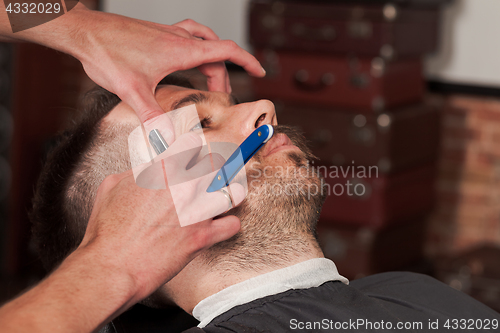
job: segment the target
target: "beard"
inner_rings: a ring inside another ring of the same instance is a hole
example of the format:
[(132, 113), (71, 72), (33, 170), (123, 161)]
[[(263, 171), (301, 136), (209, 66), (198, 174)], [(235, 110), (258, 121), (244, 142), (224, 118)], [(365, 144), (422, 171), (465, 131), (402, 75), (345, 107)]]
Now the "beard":
[(248, 191), (247, 198), (237, 207), (232, 209), (222, 216), (235, 215), (241, 220), (241, 230), (233, 237), (211, 247), (201, 255), (201, 259), (209, 267), (220, 272), (229, 271), (234, 272), (251, 269), (256, 271), (286, 264), (294, 256), (305, 254), (311, 250), (311, 244), (317, 248), (316, 225), (327, 193), (323, 190), (324, 180), (310, 163), (315, 159), (307, 145), (304, 137), (298, 130), (292, 127), (280, 125), (274, 127), (275, 134), (285, 133), (300, 151), (277, 153), (272, 156), (263, 157), (258, 152), (246, 168)]

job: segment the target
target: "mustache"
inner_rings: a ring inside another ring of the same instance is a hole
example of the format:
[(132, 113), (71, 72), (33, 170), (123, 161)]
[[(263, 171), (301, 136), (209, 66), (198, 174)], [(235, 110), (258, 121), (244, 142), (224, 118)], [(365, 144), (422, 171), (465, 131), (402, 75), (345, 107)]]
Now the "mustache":
[[(314, 155), (309, 147), (309, 142), (305, 137), (303, 131), (297, 127), (286, 125), (277, 125), (273, 127), (275, 135), (281, 133), (287, 135), (294, 145), (298, 147), (304, 154), (307, 160), (314, 160), (318, 158)], [(258, 160), (260, 160), (262, 156), (261, 155), (262, 150), (256, 153), (254, 157)]]

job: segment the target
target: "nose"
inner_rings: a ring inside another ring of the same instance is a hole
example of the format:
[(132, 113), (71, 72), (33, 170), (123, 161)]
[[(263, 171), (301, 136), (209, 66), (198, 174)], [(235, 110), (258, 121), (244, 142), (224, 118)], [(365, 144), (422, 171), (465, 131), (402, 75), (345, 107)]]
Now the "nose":
[(265, 124), (277, 125), (277, 122), (274, 104), (268, 100), (260, 100), (255, 102), (249, 103), (245, 103), (245, 110), (241, 110), (242, 121), (241, 124), (241, 129), (245, 136), (249, 135), (257, 128)]

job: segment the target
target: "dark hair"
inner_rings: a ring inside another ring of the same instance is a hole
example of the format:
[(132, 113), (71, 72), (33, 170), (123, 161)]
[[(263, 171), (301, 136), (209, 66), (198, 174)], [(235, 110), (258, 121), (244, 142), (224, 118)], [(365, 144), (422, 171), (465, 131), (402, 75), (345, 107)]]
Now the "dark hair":
[[(130, 169), (130, 163), (123, 153), (128, 157), (127, 136), (122, 134), (130, 132), (133, 128), (117, 124), (104, 124), (102, 120), (121, 100), (114, 94), (100, 87), (96, 87), (87, 93), (83, 99), (80, 118), (75, 121), (72, 126), (57, 137), (55, 146), (48, 155), (37, 184), (33, 201), (33, 208), (29, 215), (32, 225), (32, 241), (46, 270), (50, 271), (57, 267), (82, 241), (91, 212), (97, 189), (104, 178), (111, 174), (123, 172)], [(167, 76), (159, 83), (194, 88), (187, 79), (176, 74)], [(111, 144), (114, 149), (109, 149)]]

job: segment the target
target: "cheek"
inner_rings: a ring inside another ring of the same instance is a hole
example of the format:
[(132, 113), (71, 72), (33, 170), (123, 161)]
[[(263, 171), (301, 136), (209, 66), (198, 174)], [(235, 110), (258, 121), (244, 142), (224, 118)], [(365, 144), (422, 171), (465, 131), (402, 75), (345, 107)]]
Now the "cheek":
[(241, 140), (235, 135), (234, 134), (235, 130), (230, 126), (227, 126), (223, 128), (225, 129), (220, 129), (208, 131), (204, 133), (207, 143), (231, 143), (237, 145), (239, 145), (244, 139), (243, 137)]

